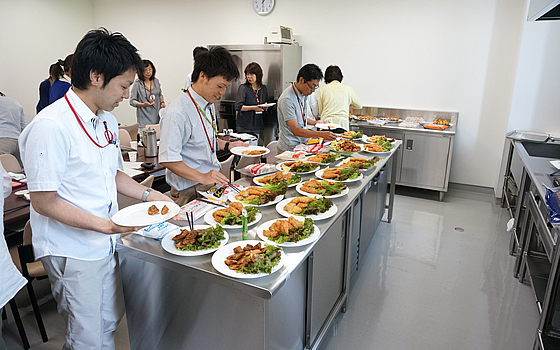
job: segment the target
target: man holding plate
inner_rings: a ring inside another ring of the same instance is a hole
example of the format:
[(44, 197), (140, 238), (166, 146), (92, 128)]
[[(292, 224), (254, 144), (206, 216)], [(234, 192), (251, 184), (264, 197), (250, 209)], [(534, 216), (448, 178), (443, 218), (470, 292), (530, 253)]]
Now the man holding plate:
[(240, 141), (230, 143), (217, 138), (217, 123), (214, 102), (220, 99), (234, 79), (239, 79), (239, 71), (230, 53), (224, 47), (213, 47), (209, 51), (198, 53), (194, 65), (192, 85), (182, 94), (171, 102), (163, 114), (161, 121), (161, 136), (159, 152), (159, 163), (166, 167), (166, 179), (171, 188), (171, 197), (180, 207), (197, 197), (197, 190), (206, 191), (216, 183), (221, 185), (229, 183), (229, 179), (220, 172), (221, 167), (216, 154), (217, 150), (228, 150), (235, 147), (249, 145)]
[(36, 258), (40, 258), (49, 277), (53, 294), (67, 327), (65, 348), (114, 349), (114, 332), (124, 313), (124, 306), (118, 261), (114, 254), (117, 240), (121, 233), (131, 232), (133, 228), (116, 225), (110, 219), (118, 211), (117, 192), (144, 201), (171, 201), (165, 195), (141, 185), (122, 172), (123, 163), (119, 145), (117, 120), (110, 112), (129, 96), (129, 89), (137, 72), (141, 72), (143, 65), (135, 47), (120, 33), (111, 33), (103, 28), (88, 32), (78, 44), (73, 57), (72, 74), (72, 87), (65, 96), (42, 110), (20, 136), (19, 143), (26, 172), (31, 199), (30, 221), (33, 232), (33, 244)]

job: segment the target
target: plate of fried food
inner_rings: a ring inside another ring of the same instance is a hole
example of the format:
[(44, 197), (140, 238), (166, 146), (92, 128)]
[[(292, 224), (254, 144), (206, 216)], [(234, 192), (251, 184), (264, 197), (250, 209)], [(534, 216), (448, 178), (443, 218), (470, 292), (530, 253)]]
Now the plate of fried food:
[(346, 131), (340, 135), (343, 138), (353, 140), (360, 139), (365, 135), (360, 131), (357, 132), (353, 131)]
[(145, 202), (132, 205), (124, 208), (115, 213), (111, 219), (116, 224), (122, 226), (146, 226), (171, 219), (179, 213), (180, 207), (176, 204), (172, 202), (162, 201), (152, 201), (150, 202)]
[(270, 149), (260, 146), (248, 146), (244, 147), (240, 146), (241, 147), (235, 147), (231, 149), (230, 148), (230, 152), (234, 154), (239, 156), (250, 157), (260, 157), (265, 155), (269, 153)]
[(256, 240), (246, 240), (244, 241), (232, 242), (223, 246), (214, 253), (211, 260), (214, 268), (219, 272), (230, 277), (246, 279), (258, 278), (267, 276), (281, 269), (284, 264), (285, 259), (285, 255), (282, 248)]
[(363, 175), (358, 169), (337, 167), (331, 168), (327, 167), (327, 168), (317, 171), (315, 174), (317, 177), (324, 180), (341, 181), (346, 183), (359, 181), (359, 180), (363, 179)]
[(364, 158), (350, 158), (344, 159), (344, 160), (337, 164), (337, 166), (342, 167), (355, 168), (361, 170), (366, 170), (370, 168), (374, 167), (375, 163), (381, 159), (377, 156), (368, 159)]
[(276, 168), (279, 170), (293, 173), (302, 174), (307, 174), (312, 173), (318, 169), (320, 165), (303, 161), (290, 161), (277, 164)]
[(301, 194), (307, 196), (313, 197), (336, 198), (341, 197), (349, 193), (349, 189), (343, 182), (337, 181), (333, 181), (313, 179), (300, 184), (296, 187), (296, 191)]
[(264, 241), (273, 245), (284, 247), (296, 247), (306, 245), (318, 239), (320, 235), (320, 231), (312, 219), (308, 218), (290, 216), (288, 219), (274, 219), (261, 224), (257, 229), (257, 236)]
[(366, 143), (363, 150), (366, 152), (375, 154), (381, 156), (389, 154), (393, 148), (393, 143), (395, 139), (385, 137), (384, 135), (375, 135), (368, 138), (364, 137), (363, 140)]
[(362, 150), (361, 146), (351, 141), (343, 139), (332, 142), (329, 146), (330, 150), (337, 152), (341, 152), (342, 154), (346, 154), (348, 155), (354, 152), (358, 152)]
[(287, 172), (279, 171), (275, 173), (267, 176), (253, 178), (253, 182), (258, 186), (273, 185), (281, 181), (285, 181), (288, 185), (289, 188), (295, 186), (303, 180), (298, 174)]
[(240, 202), (231, 202), (227, 208), (217, 208), (207, 212), (204, 216), (204, 221), (210, 225), (214, 225), (218, 224), (227, 229), (238, 229), (242, 228), (242, 217), (243, 213), (242, 211), (245, 207), (247, 220), (247, 226), (252, 226), (261, 220), (262, 216), (261, 212), (256, 208), (252, 206), (245, 206)]
[(232, 202), (239, 202), (250, 205), (258, 207), (273, 205), (279, 202), (284, 198), (283, 194), (278, 195), (277, 193), (265, 187), (260, 187), (252, 186), (242, 190), (238, 193), (233, 191), (228, 194), (228, 199)]
[(307, 162), (320, 164), (325, 165), (330, 164), (334, 162), (341, 157), (341, 155), (337, 153), (318, 153), (318, 154), (311, 156), (306, 159)]
[(212, 253), (227, 243), (229, 236), (222, 226), (218, 225), (213, 226), (205, 225), (194, 225), (194, 231), (187, 227), (182, 227), (167, 234), (161, 241), (162, 248), (171, 254), (183, 256), (197, 256)]
[(308, 217), (314, 220), (321, 220), (329, 218), (335, 215), (338, 209), (331, 199), (318, 197), (299, 196), (301, 197), (294, 197), (285, 199), (276, 204), (276, 211), (281, 215), (286, 217), (293, 216), (297, 216)]
[(402, 119), (398, 118), (390, 117), (383, 117), (382, 119), (387, 121), (387, 123), (398, 123), (402, 122)]

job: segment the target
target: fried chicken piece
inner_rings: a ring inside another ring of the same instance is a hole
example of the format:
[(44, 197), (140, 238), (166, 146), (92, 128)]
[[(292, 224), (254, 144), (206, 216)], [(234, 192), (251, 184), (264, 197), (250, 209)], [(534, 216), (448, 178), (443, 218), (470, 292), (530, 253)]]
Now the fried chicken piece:
[(317, 194), (319, 193), (315, 188), (307, 186), (305, 186), (305, 185), (301, 187), (301, 191), (302, 190), (305, 192), (312, 194)]
[(216, 222), (220, 223), (224, 218), (227, 214), (228, 212), (225, 210), (227, 209), (219, 209), (212, 213), (212, 215), (213, 217)]
[(180, 234), (177, 235), (172, 238), (173, 241), (176, 241), (181, 240), (187, 235), (188, 231), (189, 230), (184, 229), (180, 229)]
[(312, 179), (312, 180), (307, 181), (302, 185), (308, 186), (314, 188), (319, 188), (321, 187), (321, 183), (320, 181), (316, 179)]
[(243, 204), (238, 202), (232, 202), (231, 204), (230, 202), (228, 209), (225, 210), (231, 210), (230, 212), (235, 214), (236, 215), (241, 215), (244, 208)]
[(165, 204), (161, 210), (161, 214), (164, 215), (168, 213), (169, 211), (169, 209)]
[(153, 205), (148, 208), (148, 215), (153, 215), (159, 213), (159, 209), (154, 205)]
[(383, 150), (381, 146), (376, 144), (366, 144), (365, 146), (368, 151), (375, 152), (382, 152)]

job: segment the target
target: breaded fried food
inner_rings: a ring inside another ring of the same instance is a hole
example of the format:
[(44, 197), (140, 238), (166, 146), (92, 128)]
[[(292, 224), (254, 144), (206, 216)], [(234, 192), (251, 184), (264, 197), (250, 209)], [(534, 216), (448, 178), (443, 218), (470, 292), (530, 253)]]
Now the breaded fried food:
[(321, 177), (326, 179), (337, 178), (340, 176), (342, 168), (334, 167), (336, 168), (329, 168), (325, 169)]
[(285, 205), (283, 209), (287, 211), (290, 214), (298, 214), (302, 212), (304, 208), (306, 208), (309, 203), (315, 200), (315, 199), (311, 197), (301, 196), (302, 197), (297, 197), (293, 199), (288, 203)]
[(303, 227), (303, 223), (293, 217), (289, 217), (288, 220), (278, 220), (271, 225), (268, 229), (263, 231), (263, 235), (266, 237), (277, 237), (280, 233), (285, 232), (283, 233), (288, 234), (294, 231), (298, 230)]
[(366, 144), (365, 146), (366, 150), (370, 151), (371, 152), (383, 152), (383, 150), (381, 146), (377, 144)]
[(159, 213), (159, 209), (154, 205), (153, 205), (148, 208), (148, 215), (154, 215), (158, 213)]
[(292, 179), (293, 175), (290, 173), (285, 173), (282, 171), (278, 171), (275, 173), (264, 177), (258, 178), (256, 180), (262, 183), (267, 183), (274, 179), (281, 180), (285, 180), (287, 181)]
[(219, 223), (221, 223), (223, 219), (228, 215), (226, 214), (232, 213), (236, 215), (241, 215), (242, 213), (243, 208), (244, 208), (242, 203), (238, 202), (231, 202), (228, 207), (229, 208), (224, 209), (220, 209), (213, 212), (212, 215), (215, 221)]
[(243, 151), (242, 154), (247, 155), (258, 155), (262, 154), (266, 152), (265, 150), (253, 150), (249, 151)]
[(254, 262), (257, 256), (265, 252), (270, 248), (266, 247), (262, 248), (260, 243), (253, 245), (248, 244), (244, 247), (238, 246), (233, 249), (234, 254), (228, 256), (224, 262), (230, 269), (234, 270), (238, 270), (246, 266), (249, 262)]
[(165, 204), (161, 210), (161, 214), (164, 215), (168, 213), (169, 211), (169, 209)]
[(172, 240), (175, 241), (175, 246), (179, 249), (183, 249), (187, 247), (189, 245), (191, 245), (195, 243), (196, 238), (202, 236), (202, 230), (196, 230), (190, 231), (186, 229), (181, 229), (179, 234), (173, 237)]
[(248, 201), (259, 197), (267, 193), (268, 191), (267, 189), (259, 187), (250, 187), (246, 190), (241, 191), (238, 195), (234, 197), (238, 200), (244, 200)]

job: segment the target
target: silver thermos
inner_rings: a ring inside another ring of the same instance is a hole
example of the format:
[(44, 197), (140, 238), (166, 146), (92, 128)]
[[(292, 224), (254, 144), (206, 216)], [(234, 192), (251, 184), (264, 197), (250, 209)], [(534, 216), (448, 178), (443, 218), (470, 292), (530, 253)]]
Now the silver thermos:
[(144, 156), (147, 157), (153, 157), (157, 156), (158, 152), (157, 147), (157, 143), (156, 130), (154, 129), (144, 129), (142, 133), (142, 142), (144, 146)]

